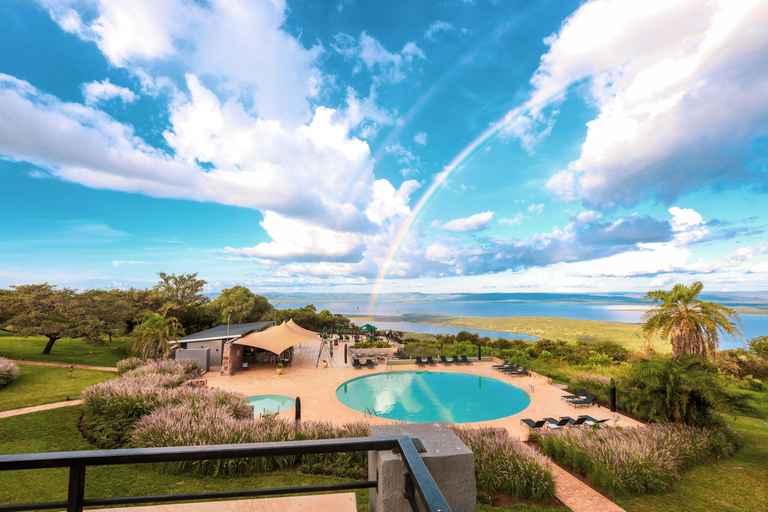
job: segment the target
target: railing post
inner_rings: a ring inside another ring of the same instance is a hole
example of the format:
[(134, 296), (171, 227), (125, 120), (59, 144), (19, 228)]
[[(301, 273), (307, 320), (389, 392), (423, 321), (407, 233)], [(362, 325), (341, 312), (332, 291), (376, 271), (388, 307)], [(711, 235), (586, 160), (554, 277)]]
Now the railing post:
[(67, 504), (67, 512), (82, 512), (83, 510), (85, 475), (86, 466), (81, 465), (72, 465), (70, 469)]

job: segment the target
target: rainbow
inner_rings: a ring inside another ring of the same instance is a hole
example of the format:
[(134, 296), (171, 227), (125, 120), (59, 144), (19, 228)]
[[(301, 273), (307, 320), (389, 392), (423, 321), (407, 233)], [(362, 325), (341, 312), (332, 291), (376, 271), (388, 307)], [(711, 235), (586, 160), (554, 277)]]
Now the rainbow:
[(525, 110), (527, 106), (522, 106), (510, 112), (477, 137), (458, 154), (441, 172), (437, 174), (429, 187), (422, 196), (402, 225), (393, 239), (387, 251), (384, 262), (380, 267), (368, 306), (368, 316), (372, 317), (384, 283), (400, 248), (419, 215), (444, 183), (455, 174), (468, 161), (501, 132), (503, 128), (514, 120)]

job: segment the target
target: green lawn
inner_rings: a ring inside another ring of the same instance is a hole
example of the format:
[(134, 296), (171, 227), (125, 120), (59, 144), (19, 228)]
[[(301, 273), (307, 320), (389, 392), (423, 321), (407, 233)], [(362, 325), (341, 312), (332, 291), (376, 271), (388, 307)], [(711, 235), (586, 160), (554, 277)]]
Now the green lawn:
[(40, 336), (33, 336), (26, 338), (15, 336), (10, 333), (0, 331), (0, 356), (8, 359), (19, 360), (51, 362), (110, 367), (114, 367), (118, 361), (127, 357), (127, 339), (116, 339), (111, 343), (104, 346), (87, 345), (83, 339), (61, 339), (56, 341), (49, 355), (41, 354), (47, 342), (47, 338)]
[(674, 491), (663, 495), (645, 495), (620, 498), (615, 501), (628, 512), (664, 512), (674, 510), (697, 511), (750, 512), (765, 508), (768, 500), (768, 425), (763, 420), (741, 417), (731, 424), (745, 439), (745, 445), (733, 456), (727, 459), (695, 467), (685, 472), (680, 482), (675, 485)]
[(117, 376), (114, 372), (19, 364), (20, 378), (7, 386), (0, 391), (0, 411), (8, 410), (62, 401), (66, 400), (68, 395), (72, 400), (78, 398), (81, 392), (88, 387)]

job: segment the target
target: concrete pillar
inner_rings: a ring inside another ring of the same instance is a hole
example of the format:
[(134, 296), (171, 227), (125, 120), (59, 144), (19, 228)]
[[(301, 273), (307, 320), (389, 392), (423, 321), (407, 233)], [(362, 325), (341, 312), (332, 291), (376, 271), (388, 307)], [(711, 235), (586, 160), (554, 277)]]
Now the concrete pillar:
[[(371, 436), (394, 435), (404, 435), (421, 440), (426, 452), (420, 454), (452, 511), (457, 512), (476, 512), (476, 489), (473, 452), (443, 423), (420, 423), (370, 426)], [(369, 490), (369, 511), (374, 512), (413, 512), (405, 496), (407, 471), (400, 455), (389, 450), (369, 451), (369, 478), (379, 480), (378, 488)], [(414, 490), (420, 510), (425, 510), (417, 491)]]

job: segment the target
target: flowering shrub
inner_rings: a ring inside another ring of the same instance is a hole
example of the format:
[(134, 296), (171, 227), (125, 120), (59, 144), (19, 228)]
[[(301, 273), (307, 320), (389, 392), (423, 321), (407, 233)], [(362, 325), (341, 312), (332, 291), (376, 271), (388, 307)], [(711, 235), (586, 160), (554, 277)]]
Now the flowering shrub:
[(122, 375), (127, 372), (145, 364), (145, 360), (136, 357), (132, 357), (118, 361), (117, 366), (118, 374)]
[(202, 402), (219, 404), (229, 409), (235, 417), (251, 416), (242, 396), (224, 391), (214, 391), (202, 389), (178, 388), (180, 384), (188, 379), (189, 373), (197, 367), (194, 361), (156, 361), (131, 358), (117, 363), (122, 376), (88, 388), (82, 393), (87, 408), (82, 423), (86, 437), (101, 448), (115, 448), (123, 446), (128, 441), (135, 422), (142, 417), (161, 407), (184, 402)]
[[(184, 446), (201, 445), (255, 443), (368, 436), (368, 424), (360, 423), (346, 424), (338, 427), (326, 422), (288, 422), (270, 415), (257, 420), (247, 415), (233, 416), (231, 407), (221, 404), (213, 404), (204, 402), (186, 401), (161, 408), (136, 423), (132, 441), (135, 447)], [(163, 467), (172, 472), (188, 472), (204, 475), (231, 475), (285, 468), (298, 463), (331, 467), (329, 471), (338, 474), (344, 467), (367, 467), (367, 454), (362, 452), (304, 455), (179, 462), (169, 463)]]
[(505, 429), (485, 427), (474, 429), (451, 424), (451, 430), (475, 453), (475, 472), (478, 491), (486, 493), (503, 493), (519, 499), (550, 500), (555, 496), (555, 486), (554, 479), (546, 459), (530, 447), (510, 437)]
[(544, 433), (539, 441), (543, 453), (561, 462), (576, 472), (587, 475), (594, 483), (615, 496), (637, 493), (657, 493), (669, 491), (683, 469), (713, 457), (718, 458), (730, 456), (736, 449), (738, 444), (732, 431), (724, 428), (710, 430), (669, 423), (622, 429), (561, 429)]
[(18, 379), (20, 375), (19, 369), (17, 365), (11, 361), (5, 358), (0, 357), (0, 389), (1, 389), (10, 383)]

